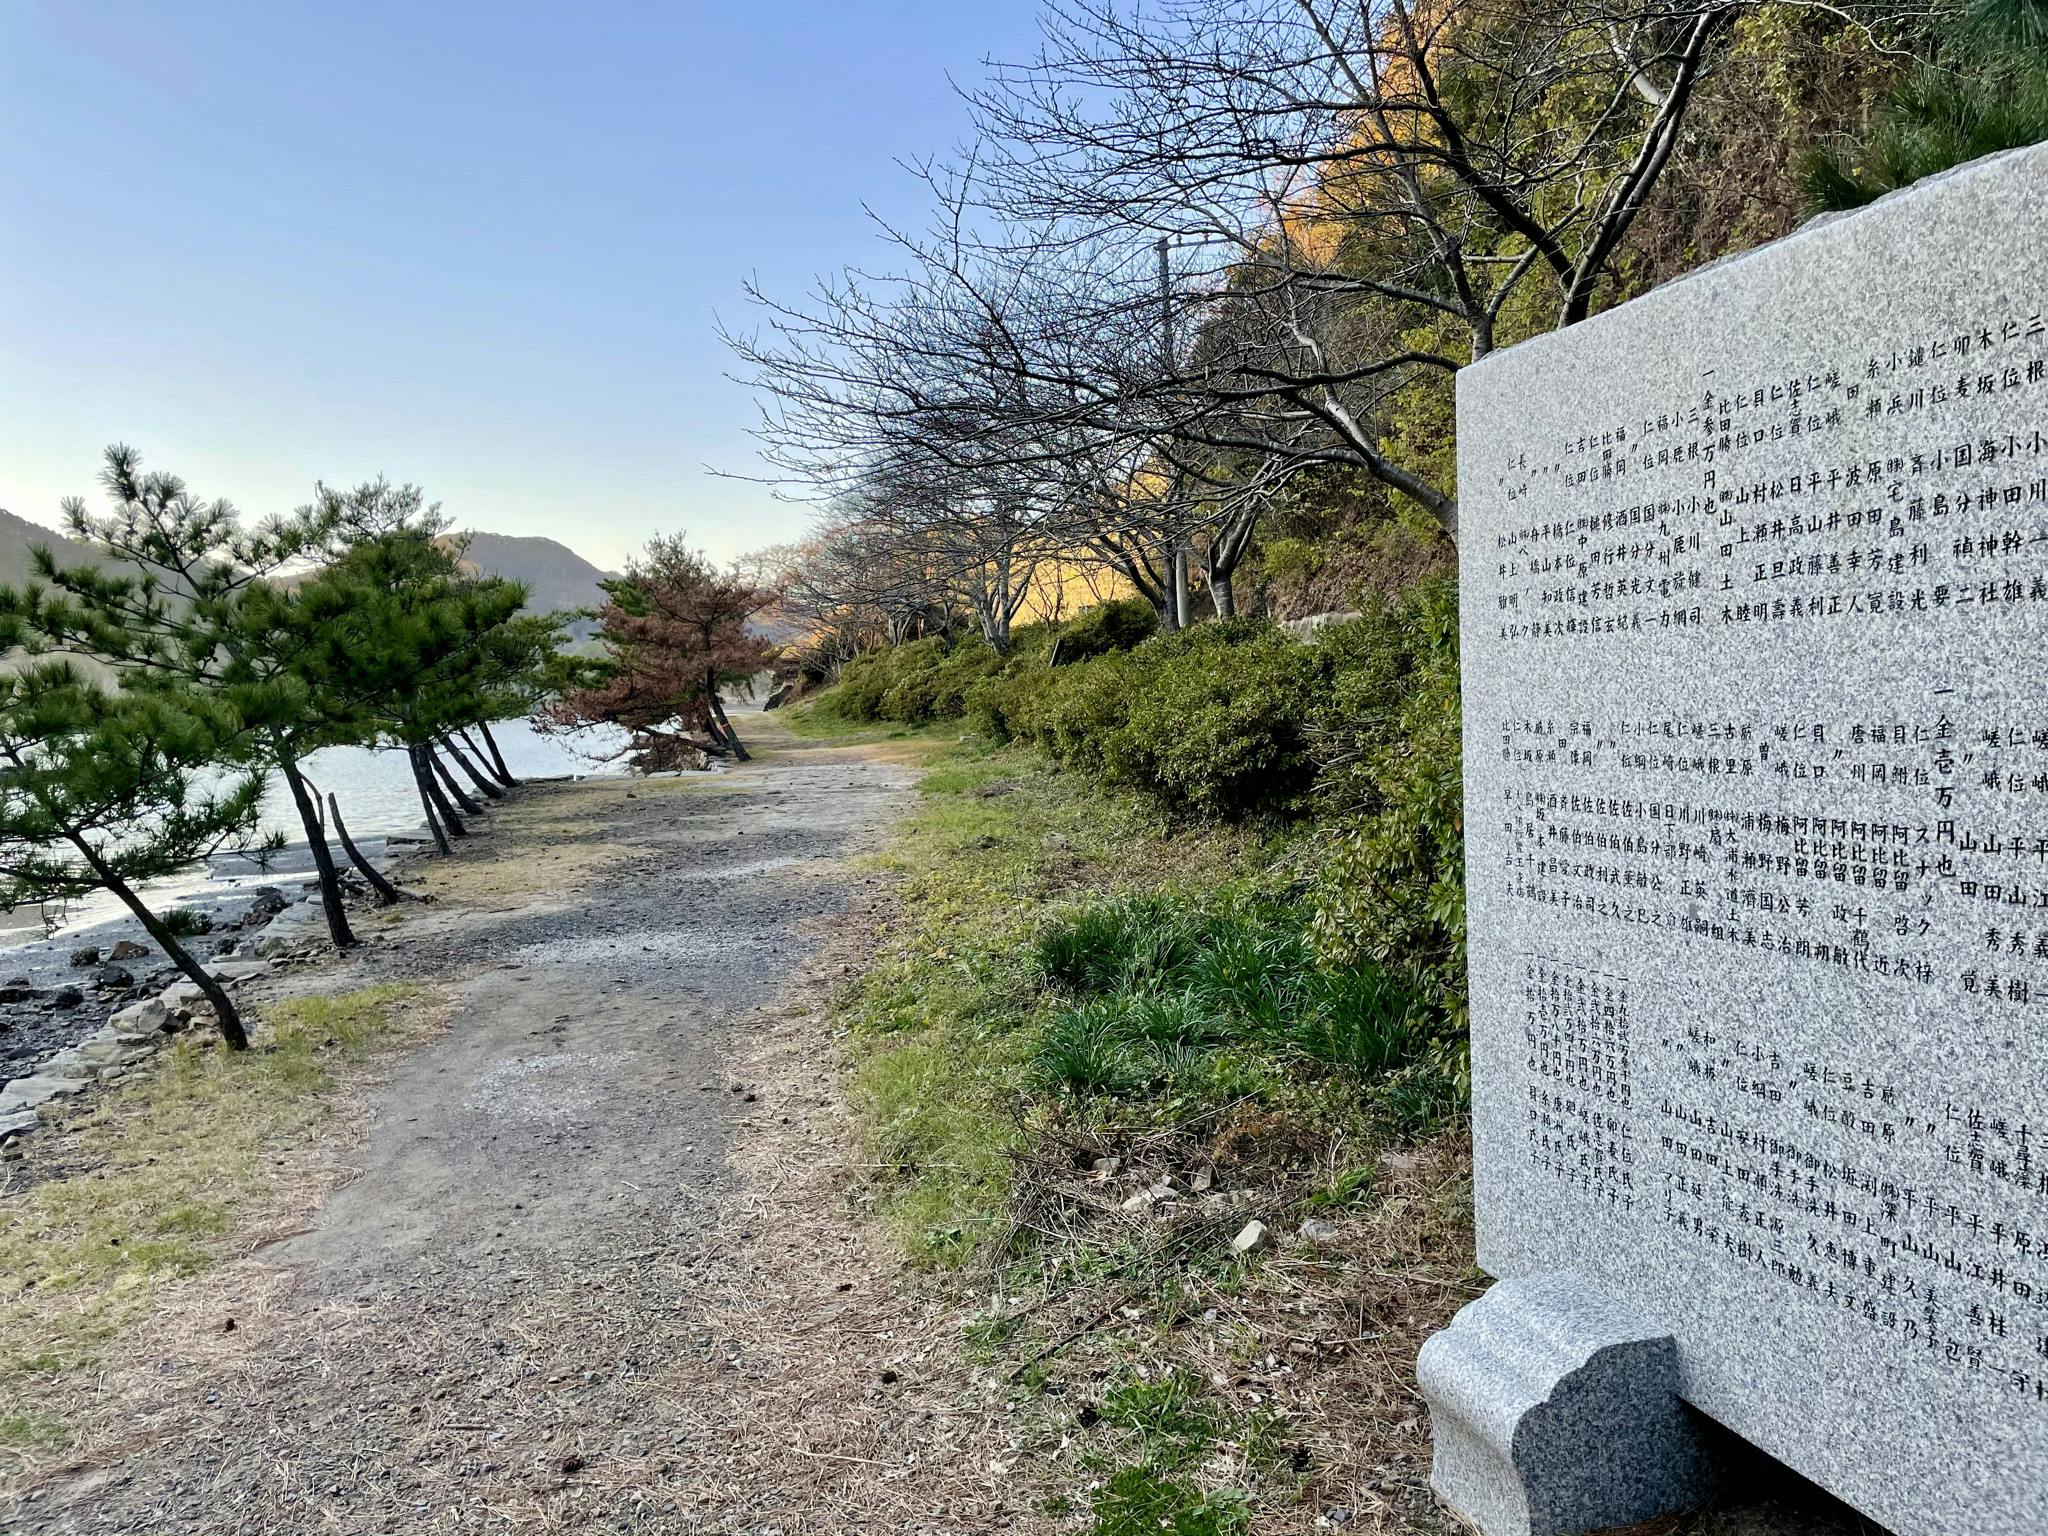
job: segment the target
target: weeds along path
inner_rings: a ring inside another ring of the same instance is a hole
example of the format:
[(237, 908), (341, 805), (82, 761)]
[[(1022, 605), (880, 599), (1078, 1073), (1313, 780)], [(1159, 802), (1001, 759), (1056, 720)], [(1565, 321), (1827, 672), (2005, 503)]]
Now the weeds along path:
[(948, 1532), (1029, 1528), (1005, 1484), (1004, 1414), (959, 1374), (958, 1320), (916, 1297), (848, 1209), (851, 1149), (824, 1012), (833, 985), (867, 952), (888, 896), (852, 859), (879, 841), (917, 776), (906, 747), (811, 747), (766, 719), (742, 723), (760, 737), (764, 760), (720, 777), (529, 787), (429, 880), (442, 898), (341, 971), (340, 985), (414, 976), (451, 1000), (446, 1027), (396, 1062), (366, 1101), (361, 1141), (336, 1153), (355, 1173), (288, 1239), (191, 1282), (114, 1353), (74, 1415), (75, 1443), (32, 1468), (0, 1504), (0, 1530), (28, 1532)]

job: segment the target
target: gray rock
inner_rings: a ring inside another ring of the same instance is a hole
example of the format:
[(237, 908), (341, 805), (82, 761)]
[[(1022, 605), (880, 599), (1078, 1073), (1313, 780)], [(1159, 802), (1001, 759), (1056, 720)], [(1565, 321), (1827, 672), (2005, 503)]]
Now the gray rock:
[(97, 984), (103, 988), (115, 990), (124, 990), (134, 985), (135, 979), (132, 973), (123, 966), (110, 964), (102, 968), (97, 974)]
[(13, 1080), (0, 1089), (0, 1117), (28, 1108), (33, 1108), (51, 1100), (71, 1096), (84, 1091), (88, 1084), (83, 1077), (53, 1075), (46, 1066), (43, 1071)]
[(1485, 1536), (1563, 1536), (1636, 1523), (1698, 1503), (1713, 1489), (1719, 1470), (1701, 1421), (1681, 1403), (1677, 1345), (1669, 1331), (1575, 1275), (1554, 1274), (1503, 1281), (1426, 1342), (1417, 1361), (1417, 1381), (1430, 1404), (1434, 1451), (1432, 1486)]
[(1301, 641), (1311, 640), (1319, 630), (1328, 625), (1345, 622), (1362, 616), (1357, 610), (1323, 612), (1280, 622), (1280, 628)]
[(151, 1037), (163, 1032), (168, 1018), (168, 1011), (162, 999), (152, 998), (128, 1006), (115, 1012), (109, 1019), (109, 1024), (118, 1038), (138, 1039)]
[(254, 922), (266, 921), (286, 909), (291, 903), (284, 893), (273, 887), (265, 887), (258, 892), (246, 910), (245, 919)]
[(84, 1001), (84, 995), (81, 989), (74, 986), (66, 986), (58, 988), (50, 997), (50, 1006), (57, 1009), (69, 1009), (79, 1007)]
[(71, 966), (82, 969), (101, 963), (101, 950), (96, 946), (80, 948), (72, 951), (69, 958)]
[(102, 1078), (137, 1061), (145, 1059), (153, 1053), (155, 1046), (138, 1041), (114, 1039), (87, 1041), (66, 1054), (71, 1058), (67, 1070), (80, 1071), (95, 1078)]
[(1269, 1245), (1271, 1241), (1270, 1231), (1263, 1222), (1254, 1219), (1246, 1224), (1232, 1240), (1232, 1249), (1236, 1254), (1245, 1255)]
[(1335, 1223), (1323, 1218), (1310, 1217), (1302, 1221), (1297, 1231), (1297, 1237), (1304, 1241), (1314, 1243), (1325, 1243), (1333, 1241), (1340, 1235), (1340, 1230)]
[[(1569, 328), (1493, 353), (1456, 377), (1460, 549), (1460, 592), (1472, 1127), (1478, 1262), (1500, 1278), (1572, 1271), (1671, 1335), (1685, 1401), (1901, 1536), (2037, 1536), (2048, 1529), (2048, 1341), (2042, 1008), (2048, 1001), (2048, 821), (2039, 658), (2048, 652), (2048, 307), (2048, 145), (1985, 159), (1693, 274)], [(1619, 1422), (1602, 1455), (1630, 1465), (1635, 1434)]]
[(224, 983), (238, 983), (271, 973), (271, 966), (262, 958), (222, 960), (208, 966), (208, 973)]
[(20, 983), (11, 982), (0, 986), (0, 1004), (13, 1004), (31, 1001), (40, 995), (39, 989), (24, 982)]
[(33, 1108), (23, 1109), (0, 1115), (0, 1142), (26, 1135), (37, 1127), (40, 1118)]
[(153, 952), (150, 946), (128, 939), (122, 939), (115, 944), (105, 957), (111, 962), (120, 962), (147, 959)]

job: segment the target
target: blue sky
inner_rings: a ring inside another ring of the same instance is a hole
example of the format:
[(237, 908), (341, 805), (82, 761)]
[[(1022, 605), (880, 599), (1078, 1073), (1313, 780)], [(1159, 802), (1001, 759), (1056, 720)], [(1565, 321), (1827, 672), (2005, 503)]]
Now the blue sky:
[(982, 57), (1023, 55), (1035, 38), (1032, 0), (623, 4), (253, 4), (0, 1), (0, 508), (53, 524), (63, 494), (94, 494), (99, 449), (116, 439), (253, 514), (302, 503), (316, 478), (345, 484), (380, 473), (421, 483), (462, 525), (556, 537), (608, 567), (620, 564), (649, 534), (681, 528), (721, 559), (798, 534), (809, 519), (760, 488), (717, 480), (702, 466), (753, 472), (750, 396), (731, 381), (714, 322), (746, 323), (745, 277), (792, 297), (841, 263), (885, 259), (861, 205), (906, 222), (922, 217), (921, 188), (893, 162), (957, 143), (966, 118), (946, 78), (979, 79)]

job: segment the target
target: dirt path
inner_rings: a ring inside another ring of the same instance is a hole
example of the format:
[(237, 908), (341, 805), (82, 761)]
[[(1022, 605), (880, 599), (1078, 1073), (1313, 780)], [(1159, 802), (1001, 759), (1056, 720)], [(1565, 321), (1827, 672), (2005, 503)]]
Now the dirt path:
[(76, 1456), (0, 1512), (0, 1530), (30, 1532), (895, 1532), (1023, 1529), (999, 1407), (957, 1367), (960, 1320), (923, 1301), (848, 1212), (851, 1146), (822, 1005), (867, 944), (887, 893), (847, 860), (876, 844), (916, 775), (884, 750), (815, 749), (771, 729), (768, 760), (720, 778), (531, 787), (435, 877), (447, 899), (407, 916), (401, 933), (320, 978), (324, 990), (411, 974), (446, 990), (447, 1028), (394, 1065), (363, 1106), (361, 1141), (338, 1153), (356, 1173), (293, 1237), (191, 1284), (107, 1369)]

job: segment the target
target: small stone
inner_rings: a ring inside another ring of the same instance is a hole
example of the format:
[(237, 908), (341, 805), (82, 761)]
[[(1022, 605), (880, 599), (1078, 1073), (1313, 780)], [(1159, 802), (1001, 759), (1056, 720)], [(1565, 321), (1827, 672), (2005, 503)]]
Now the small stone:
[(1096, 1157), (1091, 1164), (1091, 1170), (1099, 1177), (1106, 1178), (1114, 1176), (1121, 1169), (1121, 1159), (1115, 1156)]
[(286, 909), (291, 903), (283, 893), (275, 888), (267, 887), (257, 892), (247, 911), (247, 917), (259, 921), (268, 920)]
[(39, 1118), (33, 1107), (0, 1115), (0, 1141), (26, 1135), (37, 1126)]
[(79, 988), (72, 986), (60, 987), (51, 997), (50, 1003), (53, 1008), (62, 1009), (70, 1009), (80, 1006), (84, 1001), (84, 994)]
[(1241, 1255), (1250, 1253), (1268, 1244), (1270, 1240), (1269, 1229), (1261, 1222), (1255, 1219), (1247, 1223), (1232, 1241), (1233, 1251)]
[(97, 946), (75, 949), (70, 956), (70, 964), (76, 968), (85, 968), (99, 964), (101, 960), (101, 952)]
[(1334, 1241), (1339, 1236), (1339, 1230), (1336, 1224), (1326, 1219), (1312, 1217), (1302, 1221), (1296, 1235), (1305, 1242), (1323, 1243)]
[(110, 963), (99, 971), (96, 979), (100, 987), (112, 990), (126, 990), (134, 985), (135, 979), (132, 973), (123, 966)]
[(148, 958), (151, 952), (148, 946), (129, 939), (123, 939), (116, 943), (108, 953), (106, 958), (112, 962), (139, 960)]
[(1189, 1178), (1189, 1188), (1196, 1193), (1206, 1193), (1212, 1188), (1214, 1179), (1213, 1171), (1206, 1168), (1195, 1171)]
[(1134, 1193), (1123, 1202), (1122, 1207), (1124, 1211), (1134, 1213), (1146, 1210), (1156, 1203), (1158, 1198), (1150, 1187)]
[(161, 999), (147, 999), (116, 1011), (108, 1021), (117, 1038), (128, 1039), (148, 1038), (164, 1031), (168, 1020), (168, 1011)]

